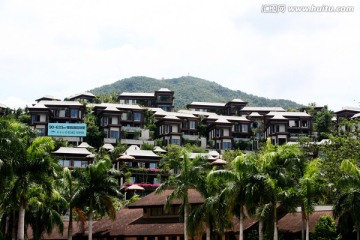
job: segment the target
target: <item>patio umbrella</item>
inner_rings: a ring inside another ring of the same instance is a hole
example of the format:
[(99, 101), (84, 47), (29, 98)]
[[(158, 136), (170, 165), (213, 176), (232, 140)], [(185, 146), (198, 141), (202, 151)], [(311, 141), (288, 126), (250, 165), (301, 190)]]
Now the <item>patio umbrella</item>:
[(217, 159), (210, 164), (212, 165), (226, 165), (227, 163), (225, 160), (221, 159)]
[(125, 189), (125, 191), (133, 190), (134, 191), (142, 191), (146, 190), (142, 187), (136, 184), (134, 184), (130, 186)]
[(130, 155), (124, 154), (123, 154), (119, 157), (115, 159), (118, 160), (133, 160), (136, 158)]

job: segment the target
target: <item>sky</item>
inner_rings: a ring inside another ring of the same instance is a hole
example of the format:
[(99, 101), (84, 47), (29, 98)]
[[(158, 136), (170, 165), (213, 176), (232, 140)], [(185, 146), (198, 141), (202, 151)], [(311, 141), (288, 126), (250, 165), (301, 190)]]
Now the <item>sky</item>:
[[(304, 105), (311, 103), (326, 105), (332, 110), (337, 111), (346, 106), (360, 107), (360, 1), (335, 0), (289, 1), (266, 0), (262, 1), (216, 0), (108, 0), (104, 1), (82, 0), (0, 0), (0, 102), (12, 108), (24, 107), (34, 104), (35, 100), (48, 94), (60, 99), (132, 76), (145, 76), (160, 79), (175, 78), (188, 75), (216, 82), (228, 88), (272, 99), (288, 99)], [(350, 12), (324, 12), (325, 7), (349, 6), (354, 10)], [(313, 12), (305, 12), (305, 7), (310, 7)], [(292, 12), (293, 7), (299, 7), (297, 12)]]

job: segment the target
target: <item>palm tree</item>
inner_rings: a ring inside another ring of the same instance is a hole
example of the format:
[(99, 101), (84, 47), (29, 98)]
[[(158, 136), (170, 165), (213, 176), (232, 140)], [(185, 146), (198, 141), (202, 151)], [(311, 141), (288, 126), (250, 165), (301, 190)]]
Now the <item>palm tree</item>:
[(188, 227), (192, 236), (197, 235), (202, 235), (205, 231), (206, 235), (206, 240), (210, 240), (213, 230), (219, 230), (222, 235), (225, 229), (230, 228), (232, 224), (231, 220), (233, 215), (232, 213), (226, 205), (225, 196), (222, 190), (225, 185), (220, 179), (214, 179), (207, 176), (203, 176), (196, 184), (196, 188), (205, 199), (203, 203), (192, 210), (189, 216), (189, 221)]
[(88, 239), (92, 240), (92, 226), (94, 214), (94, 211), (101, 215), (108, 214), (114, 220), (116, 211), (114, 205), (115, 198), (120, 198), (121, 194), (118, 189), (118, 185), (116, 179), (119, 175), (119, 171), (112, 168), (112, 164), (109, 158), (105, 158), (89, 165), (84, 169), (80, 169), (75, 172), (75, 176), (78, 182), (78, 186), (71, 200), (75, 207), (81, 208), (88, 213)]
[(56, 163), (49, 153), (54, 147), (52, 139), (48, 137), (39, 137), (34, 140), (26, 150), (24, 158), (19, 161), (16, 161), (13, 167), (15, 175), (12, 191), (16, 196), (19, 202), (19, 218), (17, 238), (21, 240), (24, 239), (25, 213), (29, 198), (28, 196), (30, 187), (39, 185), (48, 196), (53, 192), (53, 184), (56, 172)]
[(234, 208), (236, 207), (235, 211), (239, 211), (239, 219), (240, 223), (239, 236), (239, 240), (244, 240), (243, 228), (244, 214), (245, 206), (250, 206), (251, 200), (247, 187), (249, 186), (248, 183), (250, 178), (255, 171), (255, 163), (250, 155), (243, 154), (235, 158), (232, 162), (232, 170), (217, 170), (210, 173), (209, 176), (211, 178), (222, 179), (227, 182), (224, 193), (227, 197), (227, 202), (229, 207)]
[(340, 219), (338, 220), (340, 221), (345, 218), (350, 218), (354, 225), (354, 230), (356, 231), (357, 239), (358, 240), (360, 239), (360, 215), (358, 214), (360, 211), (360, 169), (354, 164), (349, 160), (342, 161), (340, 169), (343, 174), (339, 181), (338, 185), (338, 189), (341, 189), (338, 197), (335, 202), (334, 209), (334, 216)]
[(55, 225), (58, 226), (59, 233), (63, 233), (63, 223), (61, 215), (61, 210), (65, 208), (67, 203), (65, 199), (60, 195), (60, 193), (54, 190), (50, 196), (45, 193), (42, 188), (36, 186), (29, 189), (29, 194), (28, 209), (27, 213), (25, 217), (27, 225), (31, 225), (33, 235), (32, 238), (35, 239), (42, 239), (44, 232), (51, 234), (53, 230)]
[(71, 201), (72, 198), (75, 192), (75, 181), (72, 175), (73, 175), (72, 171), (66, 167), (65, 167), (62, 172), (62, 177), (59, 181), (58, 187), (61, 194), (66, 200), (68, 204), (67, 208), (69, 211), (69, 223), (67, 232), (68, 236), (68, 240), (72, 240), (72, 231), (73, 211), (73, 205)]
[(189, 189), (196, 188), (196, 183), (198, 183), (200, 178), (204, 176), (203, 165), (204, 163), (202, 158), (196, 158), (191, 161), (188, 156), (186, 152), (183, 152), (183, 160), (179, 159), (180, 165), (180, 173), (174, 177), (170, 177), (156, 189), (155, 193), (159, 194), (160, 193), (169, 188), (171, 188), (174, 190), (168, 196), (166, 201), (165, 208), (169, 206), (172, 200), (178, 199), (182, 199), (182, 206), (184, 210), (184, 239), (188, 240), (188, 232), (187, 228), (188, 224), (189, 208), (190, 208), (188, 192)]
[(314, 210), (314, 205), (316, 200), (323, 198), (325, 194), (324, 185), (320, 177), (320, 160), (316, 159), (308, 163), (304, 174), (299, 180), (299, 186), (297, 186), (298, 191), (301, 203), (301, 207), (303, 219), (305, 221), (306, 231), (306, 235), (305, 233), (306, 240), (309, 240), (309, 219), (311, 214)]

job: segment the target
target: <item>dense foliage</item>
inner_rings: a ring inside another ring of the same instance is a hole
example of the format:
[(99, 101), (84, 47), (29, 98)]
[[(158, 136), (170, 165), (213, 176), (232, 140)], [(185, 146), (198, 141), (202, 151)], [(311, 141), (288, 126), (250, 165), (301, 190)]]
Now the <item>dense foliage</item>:
[[(282, 107), (285, 109), (302, 107), (301, 105), (289, 100), (279, 99), (270, 99), (245, 93), (239, 90), (232, 90), (216, 83), (195, 77), (188, 76), (178, 78), (159, 80), (153, 78), (143, 77), (133, 77), (121, 80), (118, 81), (112, 84), (106, 85), (90, 90), (90, 91), (96, 95), (105, 94), (111, 94), (115, 93), (119, 94), (123, 92), (152, 92), (161, 88), (167, 88), (175, 92), (175, 108), (182, 109), (188, 104), (194, 101), (211, 102), (226, 102), (230, 100), (239, 98), (245, 101), (249, 102), (248, 106), (277, 107)], [(199, 94), (199, 89), (201, 89), (201, 94)]]

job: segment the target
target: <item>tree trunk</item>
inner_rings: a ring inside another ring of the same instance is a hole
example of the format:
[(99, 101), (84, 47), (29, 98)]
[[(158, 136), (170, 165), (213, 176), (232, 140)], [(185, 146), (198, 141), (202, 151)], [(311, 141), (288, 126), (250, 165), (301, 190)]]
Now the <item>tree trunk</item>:
[(357, 240), (360, 240), (360, 234), (358, 233), (360, 233), (358, 229), (357, 232)]
[(188, 205), (189, 204), (185, 203), (184, 210), (184, 240), (188, 240), (187, 231), (188, 214)]
[(263, 224), (263, 220), (259, 220), (259, 230), (258, 228), (259, 234), (259, 240), (264, 240)]
[(88, 240), (92, 240), (92, 228), (93, 216), (93, 212), (94, 211), (90, 210), (89, 215), (88, 230)]
[(18, 229), (17, 234), (17, 239), (20, 240), (24, 240), (24, 236), (25, 222), (25, 204), (23, 203), (21, 203), (19, 211)]
[(240, 220), (239, 224), (240, 226), (239, 233), (239, 240), (243, 240), (244, 239), (243, 236), (243, 207), (241, 204), (240, 209), (240, 217), (239, 222)]
[(12, 234), (12, 240), (15, 240), (16, 238), (16, 232), (17, 234), (16, 229), (16, 213), (17, 212), (13, 211), (12, 224), (12, 231), (11, 236)]
[(310, 220), (306, 219), (306, 240), (309, 240), (309, 221)]
[(304, 240), (305, 240), (305, 222), (303, 216), (302, 218), (302, 224), (301, 235), (301, 239)]
[(68, 240), (72, 240), (72, 207), (70, 206), (69, 220), (68, 231)]
[(273, 240), (278, 240), (278, 235), (277, 220), (277, 215), (276, 202), (274, 205), (274, 231)]
[(211, 234), (210, 227), (208, 226), (206, 226), (206, 240), (210, 240), (211, 238)]

